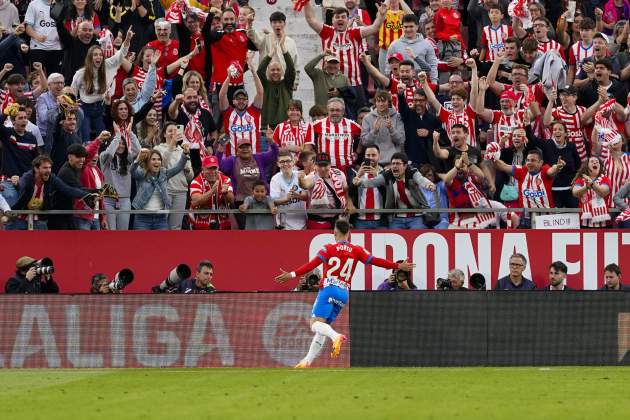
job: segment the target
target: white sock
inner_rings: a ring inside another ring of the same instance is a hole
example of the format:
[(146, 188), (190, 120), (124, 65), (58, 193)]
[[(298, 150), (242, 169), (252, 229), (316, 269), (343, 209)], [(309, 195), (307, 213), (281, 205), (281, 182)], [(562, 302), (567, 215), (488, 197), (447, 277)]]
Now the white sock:
[(318, 333), (317, 332), (314, 336), (308, 352), (303, 360), (310, 364), (318, 357), (321, 352), (326, 340), (326, 337)]
[(341, 335), (335, 331), (329, 324), (319, 321), (317, 321), (312, 324), (311, 329), (314, 333), (318, 333), (329, 338), (334, 341)]

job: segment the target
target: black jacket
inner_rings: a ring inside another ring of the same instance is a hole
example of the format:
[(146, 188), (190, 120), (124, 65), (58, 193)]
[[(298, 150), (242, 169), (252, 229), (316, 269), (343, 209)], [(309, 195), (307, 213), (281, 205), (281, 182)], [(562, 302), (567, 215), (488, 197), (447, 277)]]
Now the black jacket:
[[(51, 174), (49, 179), (44, 185), (43, 210), (50, 210), (54, 208), (53, 200), (55, 195), (65, 195), (72, 198), (82, 198), (88, 191), (78, 188), (70, 187), (54, 174)], [(20, 179), (18, 188), (19, 192), (18, 200), (13, 207), (14, 210), (27, 210), (27, 206), (33, 195), (35, 185), (33, 171), (27, 171)], [(40, 216), (41, 219), (45, 219), (45, 216)]]
[(186, 294), (200, 294), (213, 293), (217, 290), (211, 285), (205, 288), (201, 288), (196, 285), (196, 279), (186, 279), (180, 283), (179, 288), (179, 293)]
[(31, 281), (27, 280), (25, 276), (18, 271), (13, 277), (9, 278), (5, 286), (5, 294), (29, 294), (52, 293), (59, 293), (59, 288), (57, 284), (51, 276), (46, 280), (38, 280), (37, 276)]
[(85, 58), (90, 47), (94, 45), (99, 45), (97, 39), (97, 34), (93, 35), (91, 40), (87, 45), (76, 37), (72, 36), (66, 28), (62, 20), (56, 20), (55, 22), (57, 31), (63, 50), (62, 75), (63, 74), (66, 85), (70, 85), (75, 74), (79, 69), (85, 65)]
[[(79, 169), (72, 168), (68, 162), (65, 162), (59, 171), (58, 176), (64, 183), (73, 188), (80, 189), (82, 186), (80, 178), (81, 174), (81, 170)], [(73, 210), (73, 197), (68, 195), (63, 194), (61, 195), (56, 195), (54, 201), (55, 209), (64, 210)]]
[[(398, 96), (399, 112), (404, 123), (405, 135), (405, 150), (410, 160), (417, 166), (428, 163), (433, 165), (435, 168), (439, 168), (440, 163), (433, 153), (433, 142), (432, 138), (433, 132), (440, 129), (441, 124), (435, 115), (427, 111), (423, 115), (419, 115), (415, 110), (410, 109), (404, 96), (400, 94)], [(428, 130), (428, 136), (420, 137), (416, 134), (418, 129), (424, 129)]]

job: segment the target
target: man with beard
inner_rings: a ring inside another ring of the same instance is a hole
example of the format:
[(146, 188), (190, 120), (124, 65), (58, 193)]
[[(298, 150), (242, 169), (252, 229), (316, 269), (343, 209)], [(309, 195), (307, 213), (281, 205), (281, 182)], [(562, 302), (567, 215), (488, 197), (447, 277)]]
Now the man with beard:
[[(201, 173), (191, 182), (190, 189), (190, 200), (192, 209), (209, 209), (228, 208), (234, 201), (234, 191), (230, 178), (219, 171), (219, 159), (215, 156), (208, 156), (203, 159)], [(191, 216), (191, 226), (196, 230), (220, 229), (225, 230), (229, 230), (231, 226), (227, 214), (195, 214)]]
[[(72, 144), (67, 149), (67, 160), (62, 166), (57, 175), (64, 182), (69, 186), (78, 189), (82, 187), (81, 180), (81, 172), (85, 164), (85, 160), (88, 155), (87, 150), (80, 144)], [(57, 230), (71, 230), (76, 229), (72, 214), (62, 215), (54, 215), (49, 218), (49, 228)], [(73, 210), (73, 201), (70, 197), (57, 195), (54, 200), (55, 209), (64, 210)]]
[(555, 261), (549, 266), (549, 270), (548, 274), (549, 284), (542, 290), (558, 291), (562, 291), (571, 290), (566, 284), (567, 273), (568, 271), (566, 264), (560, 261)]
[[(369, 56), (361, 53), (360, 58), (367, 71), (383, 88), (388, 89), (392, 97), (392, 104), (397, 111), (399, 109), (398, 96), (399, 86), (403, 87), (404, 96), (408, 106), (413, 106), (413, 96), (415, 91), (421, 87), (417, 79), (413, 62), (409, 60), (401, 60), (398, 66), (398, 78), (392, 74), (389, 78), (382, 73), (372, 64)], [(402, 58), (401, 53), (393, 53), (390, 59)]]
[(321, 37), (323, 51), (330, 50), (339, 55), (341, 72), (347, 76), (357, 98), (357, 108), (363, 106), (366, 102), (364, 88), (362, 84), (359, 55), (363, 50), (363, 38), (376, 34), (384, 21), (388, 7), (385, 3), (379, 5), (377, 17), (372, 25), (366, 26), (349, 28), (348, 10), (344, 8), (338, 8), (333, 11), (332, 26), (324, 24), (317, 20), (315, 11), (308, 1), (304, 8), (304, 15), (308, 25)]
[(247, 91), (243, 88), (236, 90), (234, 93), (231, 107), (229, 100), (229, 83), (231, 76), (226, 73), (224, 82), (221, 86), (219, 93), (219, 109), (223, 115), (224, 132), (229, 136), (229, 141), (225, 146), (225, 156), (230, 156), (235, 153), (236, 149), (241, 142), (245, 141), (249, 142), (254, 153), (258, 153), (262, 151), (260, 138), (261, 124), (261, 111), (264, 95), (264, 90), (260, 79), (253, 65), (252, 57), (248, 57), (248, 63), (256, 89), (256, 95), (250, 105)]
[(52, 142), (46, 149), (53, 161), (53, 165), (52, 170), (54, 174), (58, 174), (66, 158), (68, 147), (74, 144), (81, 144), (82, 142), (78, 132), (77, 115), (73, 112), (63, 112), (59, 114), (58, 120), (52, 131)]
[(345, 102), (340, 98), (331, 98), (328, 102), (327, 107), (328, 113), (327, 117), (314, 123), (312, 130), (314, 138), (310, 143), (315, 145), (317, 152), (323, 153), (329, 154), (332, 166), (343, 171), (354, 162), (354, 151), (358, 145), (357, 141), (361, 133), (361, 127), (355, 122), (344, 117)]
[(427, 110), (427, 99), (426, 95), (422, 89), (416, 89), (413, 96), (412, 106), (408, 106), (403, 95), (404, 85), (400, 84), (398, 87), (398, 96), (399, 110), (405, 129), (405, 150), (409, 157), (412, 163), (418, 167), (423, 164), (429, 163), (436, 167), (438, 166), (438, 161), (432, 151), (431, 133), (441, 129), (441, 124), (437, 118)]
[(471, 164), (480, 165), (482, 160), (480, 149), (469, 144), (467, 140), (467, 132), (466, 127), (462, 124), (454, 124), (451, 129), (451, 135), (452, 145), (446, 148), (442, 148), (439, 143), (440, 137), (440, 132), (433, 132), (433, 153), (438, 158), (447, 161), (446, 168), (448, 171), (455, 165), (455, 161), (462, 153), (466, 153), (467, 157)]
[[(20, 178), (19, 185), (19, 196), (17, 201), (13, 207), (14, 210), (29, 210), (40, 211), (56, 209), (53, 202), (53, 198), (62, 195), (66, 196), (70, 200), (73, 198), (81, 198), (87, 195), (88, 191), (82, 189), (69, 186), (58, 177), (52, 173), (52, 161), (47, 155), (41, 155), (32, 160), (32, 170), (28, 171)], [(27, 216), (23, 215), (13, 220), (7, 225), (7, 229), (16, 230), (26, 230), (28, 227)], [(35, 215), (33, 218), (33, 228), (38, 230), (47, 229), (47, 224), (45, 216)]]
[(393, 153), (390, 163), (390, 168), (371, 179), (362, 178), (358, 185), (369, 188), (380, 187), (385, 187), (385, 209), (401, 209), (401, 213), (394, 214), (389, 223), (389, 229), (426, 229), (423, 215), (417, 212), (409, 213), (404, 212), (404, 209), (416, 209), (429, 208), (426, 199), (420, 189), (425, 187), (432, 192), (435, 191), (435, 185), (421, 174), (418, 170), (409, 166), (407, 154), (401, 152)]
[(185, 142), (190, 144), (191, 154), (191, 163), (195, 174), (198, 174), (201, 168), (201, 162), (204, 157), (208, 155), (207, 147), (211, 145), (215, 138), (217, 129), (212, 116), (209, 111), (200, 107), (198, 95), (196, 91), (191, 88), (186, 88), (182, 94), (178, 94), (175, 99), (170, 105), (168, 111), (169, 118), (177, 124), (184, 126), (183, 134)]
[[(18, 198), (18, 194), (15, 188), (14, 177), (19, 177), (29, 170), (31, 165), (31, 161), (38, 155), (37, 140), (34, 135), (26, 130), (28, 122), (27, 114), (25, 109), (16, 104), (12, 104), (4, 113), (0, 115), (0, 141), (2, 145), (2, 165), (0, 171), (0, 179), (2, 183), (2, 194), (6, 200), (9, 206), (13, 207)], [(9, 113), (13, 127), (9, 128), (3, 124)]]

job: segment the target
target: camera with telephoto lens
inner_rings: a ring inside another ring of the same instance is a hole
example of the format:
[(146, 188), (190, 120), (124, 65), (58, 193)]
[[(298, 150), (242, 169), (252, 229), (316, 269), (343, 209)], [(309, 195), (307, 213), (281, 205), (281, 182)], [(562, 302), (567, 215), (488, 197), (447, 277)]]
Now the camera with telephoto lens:
[(174, 293), (181, 282), (191, 277), (192, 272), (191, 269), (188, 265), (184, 264), (180, 264), (172, 269), (167, 276), (160, 284), (152, 287), (152, 293)]
[(453, 288), (450, 279), (446, 278), (437, 278), (436, 281), (436, 289), (439, 290), (452, 290)]
[(36, 275), (48, 275), (54, 273), (54, 267), (52, 259), (48, 258), (49, 257), (46, 257), (34, 262), (31, 267), (35, 267)]
[(126, 268), (118, 272), (108, 286), (110, 290), (114, 293), (119, 292), (132, 282), (134, 278), (133, 272), (130, 269)]
[(297, 287), (293, 290), (300, 291), (319, 291), (319, 283), (321, 279), (320, 270), (316, 269), (311, 272), (303, 276), (300, 280)]

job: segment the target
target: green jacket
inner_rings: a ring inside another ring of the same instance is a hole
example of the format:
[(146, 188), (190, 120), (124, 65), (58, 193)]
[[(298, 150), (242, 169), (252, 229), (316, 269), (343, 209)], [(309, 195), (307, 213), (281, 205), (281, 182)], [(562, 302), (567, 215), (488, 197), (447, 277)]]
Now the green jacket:
[(294, 63), (289, 53), (284, 53), (284, 57), (286, 64), (286, 71), (283, 79), (277, 82), (273, 82), (267, 79), (266, 72), (271, 61), (271, 57), (267, 56), (262, 59), (259, 65), (257, 72), (264, 89), (261, 123), (263, 131), (267, 126), (274, 127), (287, 119), (287, 110), (289, 101), (292, 99), (293, 90), (296, 74)]

